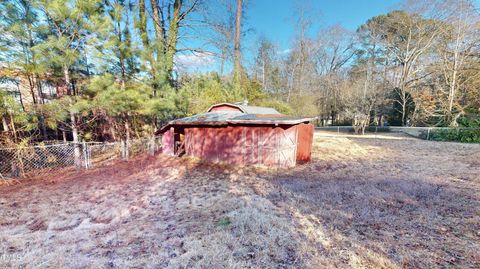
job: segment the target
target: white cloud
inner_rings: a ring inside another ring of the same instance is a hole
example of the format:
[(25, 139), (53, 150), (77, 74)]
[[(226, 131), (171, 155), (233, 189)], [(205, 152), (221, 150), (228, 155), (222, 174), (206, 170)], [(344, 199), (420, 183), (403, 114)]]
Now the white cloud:
[(202, 53), (195, 53), (176, 55), (175, 60), (176, 66), (178, 70), (187, 71), (197, 70), (200, 69), (207, 68), (213, 64), (214, 64), (215, 60), (213, 54), (205, 52), (200, 52)]

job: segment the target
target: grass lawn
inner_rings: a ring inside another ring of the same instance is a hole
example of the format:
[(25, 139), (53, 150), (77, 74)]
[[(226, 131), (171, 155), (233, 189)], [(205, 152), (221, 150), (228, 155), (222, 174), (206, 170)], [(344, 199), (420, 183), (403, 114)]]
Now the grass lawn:
[(234, 167), (209, 164), (186, 158), (172, 158), (164, 156), (144, 157), (86, 171), (64, 171), (22, 181), (18, 184), (0, 186), (0, 268), (103, 268), (323, 268), (480, 268), (480, 145), (425, 141), (397, 134), (389, 134), (358, 136), (317, 131), (314, 140), (313, 162), (287, 170), (274, 170)]

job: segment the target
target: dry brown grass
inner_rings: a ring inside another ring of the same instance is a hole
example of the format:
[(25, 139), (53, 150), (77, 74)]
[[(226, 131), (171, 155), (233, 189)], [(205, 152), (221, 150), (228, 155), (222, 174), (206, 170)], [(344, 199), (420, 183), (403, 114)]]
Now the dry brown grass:
[(362, 268), (480, 268), (480, 145), (431, 142), (390, 134), (360, 137), (317, 132), (315, 138), (313, 162), (288, 170), (257, 170), (205, 164), (194, 160), (163, 157), (142, 158), (84, 172), (69, 171), (0, 188), (0, 267), (123, 268), (317, 268), (321, 267)]

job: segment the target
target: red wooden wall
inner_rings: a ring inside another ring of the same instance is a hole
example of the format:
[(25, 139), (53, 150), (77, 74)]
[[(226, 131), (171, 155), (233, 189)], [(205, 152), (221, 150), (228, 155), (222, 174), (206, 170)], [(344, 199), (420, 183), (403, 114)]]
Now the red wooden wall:
[[(209, 126), (189, 127), (184, 128), (185, 149), (187, 155), (211, 161), (243, 165), (255, 165), (270, 166), (293, 167), (298, 162), (307, 162), (311, 160), (311, 156), (314, 125), (308, 124), (300, 124), (292, 126), (242, 126), (238, 125), (223, 127), (213, 127)], [(176, 127), (171, 127), (168, 131), (164, 133), (162, 138), (164, 154), (174, 155), (175, 134), (174, 129)]]
[(306, 124), (302, 123), (302, 124), (297, 125), (298, 131), (298, 136), (297, 151), (296, 160), (301, 163), (303, 162), (307, 162), (311, 160), (312, 145), (313, 141), (314, 126), (311, 124)]
[(186, 154), (192, 156), (211, 161), (216, 161), (233, 164), (252, 165), (275, 166), (291, 167), (296, 164), (297, 136), (297, 130), (296, 126), (283, 127), (263, 126), (229, 126), (225, 127), (199, 127), (185, 128), (185, 132)]
[(174, 155), (174, 127), (169, 127), (171, 128), (167, 131), (163, 133), (162, 138), (162, 153), (169, 155)]

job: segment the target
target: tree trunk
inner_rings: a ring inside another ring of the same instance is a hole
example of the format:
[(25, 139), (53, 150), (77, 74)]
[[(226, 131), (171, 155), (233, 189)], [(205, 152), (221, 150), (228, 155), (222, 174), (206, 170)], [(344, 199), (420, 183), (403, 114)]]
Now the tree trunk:
[(399, 96), (401, 100), (400, 99), (401, 111), (401, 118), (402, 126), (406, 126), (406, 110), (407, 102), (406, 97), (407, 99), (406, 90), (406, 83), (408, 75), (408, 73), (407, 62), (404, 62), (402, 66), (402, 71), (400, 83), (400, 94)]
[(23, 97), (20, 87), (20, 83), (17, 83), (17, 89), (19, 94), (19, 98), (22, 109), (22, 111), (25, 111), (25, 107), (23, 99)]
[(149, 42), (147, 28), (147, 19), (145, 5), (145, 0), (139, 0), (139, 29), (142, 42), (143, 46), (144, 46), (144, 50), (148, 50), (149, 48)]
[(125, 120), (124, 124), (125, 128), (125, 154), (124, 158), (127, 160), (129, 159), (129, 155), (130, 141), (130, 126), (128, 117), (126, 117)]
[(226, 55), (227, 53), (225, 48), (222, 52), (220, 62), (220, 75), (223, 75), (224, 73), (224, 67), (227, 56)]
[(458, 64), (458, 60), (457, 62), (458, 54), (456, 50), (454, 54), (453, 64), (452, 77), (450, 83), (448, 99), (448, 119), (449, 123), (451, 126), (455, 126), (456, 122), (456, 120), (453, 116), (453, 105), (455, 98), (456, 92), (457, 76), (458, 70), (457, 72)]
[[(76, 123), (76, 116), (74, 112), (70, 110), (70, 116), (72, 136), (73, 141), (74, 145), (74, 163), (77, 168), (81, 166), (80, 150), (79, 145), (79, 140), (78, 129)], [(74, 93), (71, 88), (71, 83), (70, 78), (69, 69), (67, 65), (63, 65), (64, 78), (67, 89), (67, 93), (73, 95)], [(69, 105), (73, 105), (73, 102), (72, 104)]]
[(125, 135), (127, 144), (129, 143), (130, 139), (130, 125), (128, 119), (127, 117), (124, 123), (125, 129)]
[(266, 77), (265, 72), (266, 68), (265, 59), (263, 59), (262, 64), (262, 87), (265, 92), (266, 90)]
[(401, 89), (401, 96), (402, 116), (402, 126), (406, 126), (406, 94), (404, 90), (405, 89)]
[(75, 113), (71, 111), (70, 110), (70, 115), (72, 134), (74, 146), (74, 162), (76, 167), (80, 167), (81, 165), (80, 150), (79, 146), (79, 142), (78, 129), (77, 129)]
[(38, 94), (39, 104), (44, 104), (44, 96), (43, 94), (41, 81), (39, 77), (37, 76), (39, 75), (35, 75), (35, 79), (36, 81)]
[(121, 61), (121, 89), (124, 90), (125, 88), (126, 82), (125, 67), (123, 59), (119, 60)]
[(2, 121), (3, 129), (6, 133), (7, 132), (9, 131), (9, 127), (7, 122), (5, 116), (2, 116)]
[(31, 54), (31, 61), (34, 70), (32, 75), (34, 83), (37, 89), (38, 99), (38, 103), (43, 105), (44, 101), (44, 100), (41, 83), (38, 73), (37, 66), (35, 49), (34, 51), (33, 48), (35, 45), (35, 43), (33, 39), (32, 30), (32, 25), (31, 23), (27, 23), (28, 30), (29, 46), (29, 50)]
[(42, 136), (44, 140), (48, 140), (47, 131), (45, 122), (45, 118), (44, 115), (40, 114), (39, 117), (39, 125), (42, 135)]
[[(243, 0), (237, 0), (236, 17), (235, 30), (235, 34), (234, 57), (234, 83), (236, 90), (240, 91), (241, 89), (241, 21), (243, 4)], [(246, 98), (245, 94), (244, 93), (244, 98)]]
[(139, 22), (138, 27), (140, 34), (144, 51), (148, 52), (147, 53), (147, 60), (150, 64), (150, 68), (151, 68), (150, 72), (152, 77), (153, 82), (153, 96), (157, 96), (157, 87), (158, 89), (157, 80), (157, 67), (150, 46), (150, 41), (148, 36), (147, 23), (147, 17), (145, 4), (145, 0), (139, 0)]
[(16, 130), (14, 122), (14, 118), (11, 112), (10, 115), (10, 121), (12, 132), (14, 139), (15, 144), (17, 141), (17, 137)]
[[(120, 49), (119, 53), (119, 57), (121, 73), (121, 88), (124, 89), (125, 89), (126, 77), (125, 58), (125, 54), (123, 49)], [(121, 45), (122, 42), (122, 31), (120, 21), (117, 21), (117, 34), (118, 40)]]
[(31, 75), (29, 74), (28, 73), (27, 77), (29, 85), (30, 93), (32, 97), (33, 104), (37, 104), (37, 100), (35, 92), (35, 84)]
[(180, 12), (183, 4), (183, 0), (175, 0), (173, 8), (173, 14), (170, 23), (168, 31), (166, 55), (166, 73), (168, 81), (172, 84), (173, 80), (173, 76), (174, 56), (176, 52), (176, 48), (178, 39), (178, 33), (180, 18)]
[(161, 15), (160, 10), (158, 3), (158, 0), (151, 0), (152, 11), (152, 15), (155, 33), (156, 40), (155, 44), (157, 49), (157, 63), (162, 65), (163, 61), (163, 57), (165, 54), (165, 47), (164, 49), (165, 39), (164, 24), (163, 19)]
[(115, 141), (117, 140), (116, 138), (116, 134), (115, 129), (113, 125), (114, 124), (108, 124), (110, 125), (109, 128), (111, 135), (113, 140)]
[(67, 90), (67, 94), (70, 95), (74, 95), (73, 91), (72, 90), (70, 78), (69, 69), (67, 65), (64, 65), (63, 68), (64, 78)]
[[(38, 75), (34, 74), (32, 76), (32, 82), (33, 84), (32, 89), (31, 87), (32, 96), (35, 96), (34, 89), (33, 85), (36, 87), (37, 91), (36, 91), (38, 95), (35, 103), (39, 104), (43, 104), (44, 103), (43, 96), (40, 79), (39, 80)], [(45, 123), (45, 119), (44, 117), (41, 113), (39, 116), (39, 128), (42, 134), (44, 140), (47, 140), (47, 133)]]
[[(40, 78), (39, 80), (38, 75), (34, 74), (33, 77), (33, 81), (35, 86), (36, 85), (38, 96), (37, 103), (40, 104), (44, 104), (42, 88)], [(48, 140), (47, 133), (44, 115), (40, 114), (39, 117), (39, 127), (40, 129), (44, 140)]]

